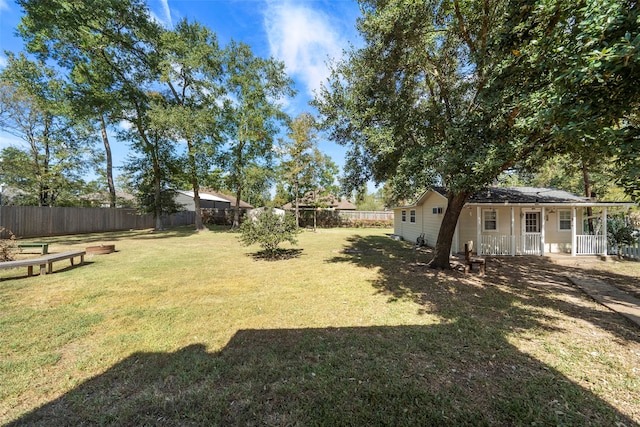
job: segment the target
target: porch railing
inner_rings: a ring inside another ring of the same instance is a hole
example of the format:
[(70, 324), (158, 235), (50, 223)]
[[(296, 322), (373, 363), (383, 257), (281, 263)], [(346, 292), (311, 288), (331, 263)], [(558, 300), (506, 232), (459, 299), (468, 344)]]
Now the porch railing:
[[(480, 255), (498, 256), (511, 255), (540, 255), (542, 252), (542, 237), (541, 233), (527, 233), (529, 234), (515, 236), (505, 235), (481, 235)], [(601, 235), (578, 235), (576, 238), (576, 255), (592, 255), (603, 254), (605, 246), (607, 242), (605, 237)], [(516, 249), (512, 251), (512, 245)]]
[(604, 253), (605, 246), (607, 242), (605, 236), (599, 235), (576, 235), (576, 255), (596, 255)]
[[(529, 234), (515, 236), (505, 235), (481, 235), (481, 255), (501, 256), (506, 255), (537, 255), (541, 254), (541, 249), (542, 245), (541, 238), (541, 233), (527, 233)], [(512, 251), (512, 246), (516, 249)]]
[(506, 255), (511, 255), (511, 236), (505, 235), (481, 235), (481, 251), (480, 255), (491, 255), (495, 256)]

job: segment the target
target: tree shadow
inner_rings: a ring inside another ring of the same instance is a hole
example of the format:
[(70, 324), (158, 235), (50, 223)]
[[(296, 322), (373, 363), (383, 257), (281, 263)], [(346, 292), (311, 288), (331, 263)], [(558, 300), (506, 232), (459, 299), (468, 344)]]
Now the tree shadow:
[(144, 230), (140, 230), (118, 231), (94, 234), (77, 234), (62, 236), (55, 236), (39, 238), (30, 238), (27, 240), (35, 240), (51, 244), (68, 245), (72, 245), (111, 242), (116, 242), (122, 240), (151, 240), (189, 237), (196, 233), (194, 226), (181, 226), (163, 230), (154, 230), (150, 229)]
[(249, 254), (254, 260), (269, 261), (279, 261), (299, 258), (304, 250), (301, 249), (277, 249), (273, 252), (265, 250)]
[[(395, 241), (382, 236), (353, 236), (340, 254), (327, 261), (333, 263), (353, 263), (368, 269), (377, 268), (380, 274), (370, 283), (376, 292), (388, 296), (389, 303), (400, 299), (414, 301), (422, 312), (441, 315), (447, 318), (455, 317), (450, 313), (462, 310), (500, 328), (500, 322), (509, 317), (513, 324), (522, 329), (534, 327), (555, 328), (551, 316), (544, 322), (545, 309), (551, 308), (571, 317), (583, 320), (609, 331), (622, 340), (640, 341), (637, 325), (617, 313), (595, 308), (581, 290), (571, 284), (567, 277), (571, 275), (593, 275), (603, 279), (630, 280), (628, 276), (556, 264), (544, 257), (531, 256), (487, 258), (486, 275), (464, 274), (462, 257), (452, 257), (453, 271), (432, 270), (428, 265), (433, 253), (431, 248), (416, 248), (406, 242)], [(513, 313), (513, 306), (536, 305), (536, 310), (517, 310)]]
[(430, 249), (416, 249), (384, 237), (355, 237), (329, 263), (353, 263), (379, 272), (370, 284), (376, 293), (388, 296), (389, 306), (401, 299), (413, 302), (420, 313), (434, 317), (431, 325), (417, 325), (256, 330), (239, 330), (221, 351), (209, 353), (203, 344), (193, 344), (172, 353), (136, 353), (57, 398), (11, 422), (9, 426), (30, 425), (228, 425), (232, 426), (285, 425), (392, 425), (396, 426), (487, 425), (505, 426), (528, 425), (639, 425), (637, 404), (626, 402), (629, 416), (550, 365), (519, 349), (511, 341), (513, 334), (544, 331), (562, 333), (555, 312), (592, 323), (612, 333), (620, 342), (638, 341), (637, 329), (614, 313), (595, 309), (563, 277), (564, 268), (540, 258), (535, 265), (525, 259), (490, 259), (486, 277), (428, 269)]
[[(502, 335), (491, 333), (480, 322), (452, 321), (430, 326), (356, 327), (306, 329), (239, 330), (221, 351), (209, 354), (203, 344), (191, 345), (172, 353), (136, 353), (56, 399), (11, 422), (8, 426), (135, 425), (223, 425), (227, 426), (290, 425), (392, 425), (396, 426), (489, 425), (506, 426), (523, 425), (634, 425), (633, 421), (587, 390), (570, 381), (556, 370), (517, 350)], [(479, 358), (479, 350), (487, 351)]]

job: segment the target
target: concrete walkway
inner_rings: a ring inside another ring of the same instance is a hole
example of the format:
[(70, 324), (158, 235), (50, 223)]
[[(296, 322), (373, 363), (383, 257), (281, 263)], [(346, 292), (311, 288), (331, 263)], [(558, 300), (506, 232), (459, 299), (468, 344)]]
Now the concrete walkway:
[(589, 277), (579, 276), (568, 276), (569, 280), (596, 301), (602, 304), (612, 310), (626, 317), (640, 327), (640, 299), (637, 298), (617, 288), (606, 283), (601, 280)]

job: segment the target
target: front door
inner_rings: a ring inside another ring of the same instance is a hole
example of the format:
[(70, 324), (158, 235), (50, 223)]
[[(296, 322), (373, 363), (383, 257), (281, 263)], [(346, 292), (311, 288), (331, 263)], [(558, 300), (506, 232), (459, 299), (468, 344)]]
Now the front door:
[(524, 213), (523, 236), (523, 254), (536, 255), (541, 254), (541, 212), (537, 211), (529, 211)]

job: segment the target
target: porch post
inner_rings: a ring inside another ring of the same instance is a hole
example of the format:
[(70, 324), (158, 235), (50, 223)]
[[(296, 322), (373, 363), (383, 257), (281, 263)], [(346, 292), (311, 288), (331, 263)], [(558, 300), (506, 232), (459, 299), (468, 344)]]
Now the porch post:
[(482, 223), (482, 217), (481, 219), (482, 214), (481, 207), (477, 205), (477, 237), (476, 248), (476, 252), (478, 256), (482, 255), (481, 251)]
[(577, 231), (576, 229), (577, 225), (577, 221), (576, 206), (572, 207), (572, 239), (571, 254), (572, 256), (576, 256), (577, 244)]
[(603, 210), (603, 225), (602, 229), (603, 237), (603, 256), (607, 256), (608, 252), (608, 238), (607, 221), (607, 217), (608, 213), (606, 207), (604, 207)]
[(544, 205), (541, 209), (541, 235), (540, 239), (541, 241), (540, 255), (543, 256), (545, 255), (545, 224), (546, 226), (545, 217), (545, 209)]
[(510, 227), (511, 239), (511, 256), (515, 256), (516, 252), (515, 241), (516, 241), (515, 234), (515, 221), (514, 208), (515, 207), (511, 206), (510, 211), (511, 219), (510, 217), (511, 223)]

